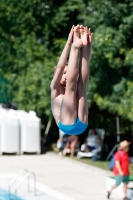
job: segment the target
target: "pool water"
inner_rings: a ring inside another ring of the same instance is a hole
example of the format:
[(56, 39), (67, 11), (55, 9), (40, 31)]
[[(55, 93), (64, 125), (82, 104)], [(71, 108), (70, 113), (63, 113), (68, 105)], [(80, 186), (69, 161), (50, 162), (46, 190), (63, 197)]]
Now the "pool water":
[(25, 200), (21, 198), (17, 196), (16, 196), (13, 194), (9, 194), (8, 191), (4, 190), (5, 189), (0, 188), (0, 200)]

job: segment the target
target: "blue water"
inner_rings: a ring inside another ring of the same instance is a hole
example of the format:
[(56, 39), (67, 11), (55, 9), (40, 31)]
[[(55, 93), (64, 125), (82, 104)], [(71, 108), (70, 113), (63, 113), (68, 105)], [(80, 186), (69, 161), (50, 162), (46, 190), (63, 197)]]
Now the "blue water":
[(21, 198), (12, 194), (9, 194), (8, 191), (4, 190), (5, 189), (0, 188), (0, 200), (25, 200)]

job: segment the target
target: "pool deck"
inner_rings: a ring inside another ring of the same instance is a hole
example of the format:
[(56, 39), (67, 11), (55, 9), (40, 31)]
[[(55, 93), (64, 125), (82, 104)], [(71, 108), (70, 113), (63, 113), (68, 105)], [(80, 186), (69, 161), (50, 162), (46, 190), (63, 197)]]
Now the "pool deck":
[[(6, 155), (0, 156), (0, 176), (11, 174), (15, 174), (19, 172), (19, 171), (23, 169), (27, 169), (35, 173), (37, 178), (38, 186), (41, 190), (39, 191), (45, 191), (42, 193), (36, 197), (34, 197), (33, 193), (29, 194), (28, 193), (29, 197), (25, 200), (43, 200), (41, 199), (50, 200), (85, 200), (89, 199), (98, 200), (106, 200), (106, 179), (111, 173), (104, 170), (99, 169), (76, 161), (68, 158), (63, 158), (51, 152), (43, 155), (24, 155), (20, 156), (16, 155)], [(21, 189), (20, 192), (21, 194)], [(19, 191), (18, 194), (19, 196)]]

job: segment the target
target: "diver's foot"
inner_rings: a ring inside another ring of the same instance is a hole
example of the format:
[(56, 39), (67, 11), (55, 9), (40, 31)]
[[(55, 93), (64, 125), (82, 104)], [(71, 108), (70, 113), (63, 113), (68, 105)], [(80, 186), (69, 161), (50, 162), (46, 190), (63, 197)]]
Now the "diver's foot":
[(73, 41), (73, 46), (77, 48), (81, 48), (83, 44), (80, 38), (79, 37), (79, 25), (78, 25), (74, 27)]
[(80, 37), (84, 47), (85, 46), (88, 44), (88, 31), (87, 27), (82, 27), (84, 26), (80, 25)]

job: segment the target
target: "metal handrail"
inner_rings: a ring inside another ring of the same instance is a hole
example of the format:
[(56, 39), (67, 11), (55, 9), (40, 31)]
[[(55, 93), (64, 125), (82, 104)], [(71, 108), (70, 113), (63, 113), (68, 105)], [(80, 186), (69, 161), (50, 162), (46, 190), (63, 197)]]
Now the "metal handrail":
[(22, 175), (25, 171), (26, 173), (30, 172), (26, 169), (24, 169), (20, 171), (13, 180), (10, 181), (9, 186), (9, 194), (10, 192), (11, 186), (13, 186), (13, 184), (17, 181), (20, 176), (22, 176)]
[(33, 175), (34, 181), (34, 193), (36, 196), (36, 177), (34, 173), (32, 172), (28, 172), (23, 178), (21, 181), (21, 182), (18, 183), (15, 188), (15, 195), (17, 195), (17, 191), (18, 189), (27, 178), (28, 180), (28, 191), (30, 191), (29, 186), (29, 179), (31, 175)]
[(18, 183), (15, 187), (15, 195), (17, 195), (17, 190), (25, 180), (29, 177), (30, 173), (30, 172), (26, 174), (21, 181), (21, 182)]
[(34, 192), (36, 196), (36, 177), (35, 173), (31, 172), (30, 173), (30, 174), (28, 178), (28, 192), (30, 192), (29, 183), (29, 179), (32, 174), (34, 181)]
[[(31, 176), (33, 176), (34, 184), (34, 193), (36, 196), (36, 175), (32, 172), (30, 172), (26, 169), (24, 169), (20, 171), (14, 179), (10, 181), (9, 186), (9, 195), (10, 193), (11, 188), (15, 183), (15, 197), (17, 195), (17, 191), (18, 189), (27, 178), (28, 184), (28, 192), (30, 192), (30, 187), (29, 180)], [(16, 181), (19, 181), (17, 180), (22, 176), (22, 178), (19, 182), (16, 183)], [(25, 176), (23, 176), (22, 175), (24, 174), (22, 173), (26, 172)]]

